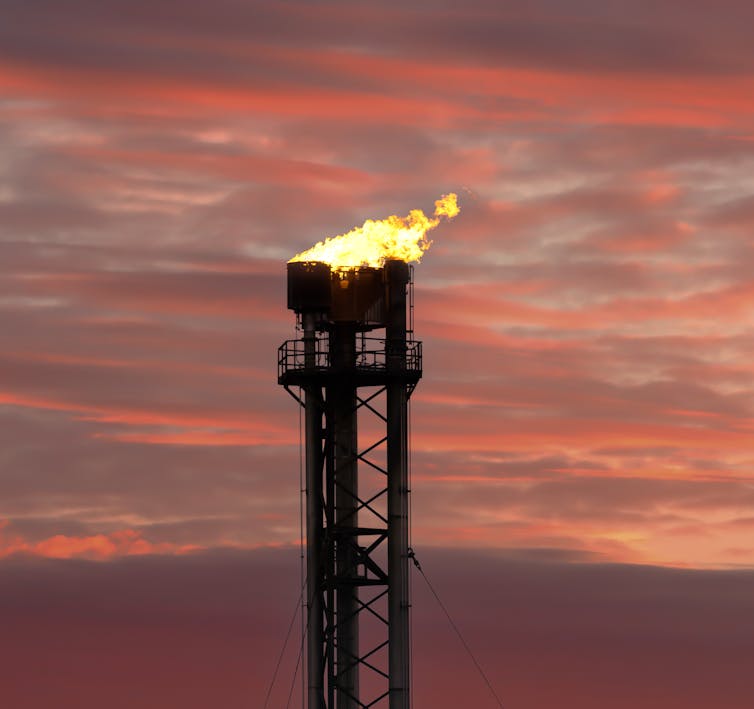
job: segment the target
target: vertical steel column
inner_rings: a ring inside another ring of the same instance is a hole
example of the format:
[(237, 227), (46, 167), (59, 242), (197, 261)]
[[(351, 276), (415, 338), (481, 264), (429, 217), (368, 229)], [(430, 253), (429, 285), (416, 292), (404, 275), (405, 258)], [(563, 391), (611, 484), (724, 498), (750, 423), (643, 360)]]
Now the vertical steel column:
[(336, 709), (356, 709), (359, 695), (359, 657), (357, 563), (357, 517), (358, 487), (357, 464), (357, 398), (354, 374), (356, 359), (355, 324), (350, 323), (334, 323), (330, 332), (330, 345), (331, 365), (334, 375), (333, 383), (328, 386), (328, 408), (333, 427), (334, 495), (334, 527), (332, 531), (335, 550), (335, 565), (333, 576), (336, 598), (336, 617), (335, 640), (336, 646), (335, 683)]
[[(308, 615), (307, 647), (308, 709), (325, 709), (324, 686), (324, 670), (323, 581), (324, 577), (323, 550), (323, 506), (322, 491), (323, 487), (322, 426), (323, 409), (321, 386), (311, 383), (305, 387), (306, 485), (307, 551), (307, 591)], [(303, 315), (305, 368), (313, 372), (316, 365), (316, 349), (315, 314), (306, 311)]]
[(409, 683), (409, 618), (408, 547), (408, 487), (407, 384), (404, 376), (406, 371), (406, 289), (409, 278), (408, 264), (398, 261), (388, 261), (385, 266), (387, 281), (386, 365), (388, 378), (387, 391), (388, 549), (389, 693), (389, 709), (409, 709), (410, 700)]

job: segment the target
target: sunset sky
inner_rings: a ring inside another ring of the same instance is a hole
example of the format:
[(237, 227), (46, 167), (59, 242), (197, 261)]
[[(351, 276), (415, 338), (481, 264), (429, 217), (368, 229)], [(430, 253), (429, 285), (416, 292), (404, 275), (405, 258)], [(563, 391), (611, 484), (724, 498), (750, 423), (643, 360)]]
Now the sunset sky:
[[(535, 0), (259, 2), (252, 0), (2, 0), (0, 30), (0, 556), (1, 684), (16, 707), (194, 709), (222, 696), (217, 707), (259, 707), (299, 591), (299, 413), (276, 381), (276, 347), (294, 334), (294, 316), (285, 308), (285, 262), (296, 253), (372, 218), (431, 209), (439, 195), (457, 191), (461, 214), (432, 233), (433, 245), (416, 269), (416, 336), (424, 341), (424, 377), (412, 399), (413, 543), (475, 644), (508, 709), (748, 708), (754, 703), (754, 188), (754, 5), (743, 0)], [(461, 666), (465, 658), (416, 578), (417, 708), (451, 709), (462, 701), (436, 668)], [(493, 706), (473, 672), (459, 680), (483, 707)]]

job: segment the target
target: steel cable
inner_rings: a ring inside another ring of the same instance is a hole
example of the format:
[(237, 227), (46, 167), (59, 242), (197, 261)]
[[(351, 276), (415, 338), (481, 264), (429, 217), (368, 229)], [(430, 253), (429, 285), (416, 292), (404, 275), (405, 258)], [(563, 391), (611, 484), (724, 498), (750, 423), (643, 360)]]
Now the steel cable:
[(430, 591), (439, 605), (473, 663), (500, 708), (505, 709), (502, 702), (464, 637), (459, 628), (453, 620), (449, 612), (431, 583), (416, 557), (413, 549), (409, 549), (409, 558), (411, 558), (415, 566), (424, 579)]
[[(292, 617), (280, 652), (278, 658), (267, 692), (263, 706), (263, 709), (267, 709), (270, 697), (272, 693), (274, 686), (283, 658), (289, 640), (299, 612), (299, 607), (303, 599), (304, 590), (303, 585), (296, 603)], [(294, 681), (295, 683), (295, 674)]]
[[(306, 633), (306, 629), (303, 629), (301, 641), (292, 679), (287, 701), (285, 709), (289, 709), (295, 686), (296, 677), (300, 666), (303, 654)], [(302, 670), (302, 708), (304, 705), (305, 698), (304, 695), (304, 674)]]
[[(300, 569), (300, 576), (301, 590), (280, 652), (277, 661), (265, 698), (263, 709), (267, 709), (268, 705), (283, 658), (297, 617), (301, 609), (301, 642), (285, 709), (289, 707), (295, 685), (295, 681), (301, 661), (306, 630), (308, 623), (305, 623), (304, 607), (302, 602), (306, 585), (306, 576), (304, 572), (303, 531), (303, 496), (305, 492), (303, 477), (303, 458), (302, 454), (303, 448), (302, 421), (301, 407), (299, 407), (299, 478), (300, 496), (299, 503)], [(304, 699), (304, 687), (302, 674), (302, 706)]]

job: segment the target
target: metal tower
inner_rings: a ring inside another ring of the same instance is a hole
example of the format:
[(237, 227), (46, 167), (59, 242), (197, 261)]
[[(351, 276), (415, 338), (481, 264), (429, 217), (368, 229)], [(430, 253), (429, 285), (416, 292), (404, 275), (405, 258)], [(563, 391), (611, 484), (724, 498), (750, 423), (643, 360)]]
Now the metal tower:
[[(352, 709), (372, 707), (410, 709), (408, 494), (408, 400), (421, 375), (421, 343), (414, 341), (406, 318), (411, 271), (405, 262), (390, 260), (383, 267), (333, 271), (326, 263), (288, 263), (288, 308), (294, 310), (304, 337), (284, 342), (279, 350), (278, 381), (305, 409), (307, 556), (307, 709)], [(366, 337), (376, 330), (384, 330), (383, 338)]]

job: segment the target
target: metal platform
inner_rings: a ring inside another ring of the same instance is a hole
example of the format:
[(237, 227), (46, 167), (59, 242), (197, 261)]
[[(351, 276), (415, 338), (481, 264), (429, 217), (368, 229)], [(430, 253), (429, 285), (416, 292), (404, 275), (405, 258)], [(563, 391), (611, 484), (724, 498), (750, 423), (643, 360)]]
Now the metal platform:
[(312, 382), (313, 377), (323, 383), (348, 377), (358, 386), (380, 386), (389, 381), (398, 381), (409, 384), (416, 384), (422, 376), (422, 341), (408, 340), (405, 344), (405, 367), (401, 358), (401, 367), (388, 365), (390, 353), (386, 339), (359, 337), (356, 341), (355, 365), (343, 368), (332, 365), (328, 338), (316, 338), (315, 343), (315, 351), (313, 355), (305, 352), (305, 339), (287, 340), (278, 348), (278, 383), (285, 386), (300, 386)]

